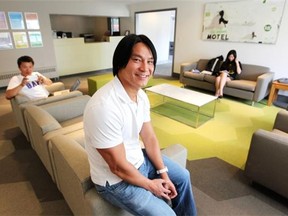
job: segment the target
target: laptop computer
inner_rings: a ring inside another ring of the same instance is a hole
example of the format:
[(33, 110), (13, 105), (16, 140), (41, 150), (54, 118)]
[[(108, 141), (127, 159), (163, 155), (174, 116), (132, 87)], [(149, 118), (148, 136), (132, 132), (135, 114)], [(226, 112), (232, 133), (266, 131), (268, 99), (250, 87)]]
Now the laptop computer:
[(76, 80), (70, 88), (70, 92), (77, 90), (79, 88), (80, 84), (81, 83), (79, 79), (76, 79)]
[(79, 79), (76, 79), (76, 80), (70, 88), (71, 89), (60, 90), (62, 91), (57, 91), (53, 93), (54, 96), (59, 95), (65, 94), (73, 91), (76, 91), (79, 87), (81, 83)]

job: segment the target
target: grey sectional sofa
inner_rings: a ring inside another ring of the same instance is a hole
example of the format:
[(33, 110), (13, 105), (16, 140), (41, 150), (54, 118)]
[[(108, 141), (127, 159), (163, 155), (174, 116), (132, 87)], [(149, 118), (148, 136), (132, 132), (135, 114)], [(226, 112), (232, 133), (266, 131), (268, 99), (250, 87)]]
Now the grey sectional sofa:
[[(227, 82), (224, 88), (224, 95), (227, 95), (251, 101), (252, 105), (256, 102), (258, 102), (265, 98), (269, 93), (272, 82), (273, 81), (274, 73), (267, 67), (242, 63), (242, 73), (239, 75), (239, 79)], [(196, 69), (200, 71), (204, 71), (209, 60), (207, 59), (201, 59), (197, 62), (191, 63), (185, 63), (181, 64), (180, 73), (180, 82), (184, 84), (184, 86), (190, 86), (192, 87), (215, 92), (215, 76), (199, 73), (194, 73), (191, 71)]]
[[(74, 215), (95, 215), (99, 216), (116, 215), (131, 215), (129, 213), (110, 204), (97, 194), (95, 187), (91, 180), (87, 153), (82, 145), (67, 135), (59, 135), (54, 137), (50, 140), (51, 156), (53, 159), (53, 165), (58, 187), (72, 211)], [(184, 147), (178, 144), (174, 144), (165, 149), (162, 150), (162, 154), (169, 157), (184, 167), (186, 167), (187, 151)]]
[(80, 136), (79, 141), (81, 141), (81, 135), (83, 138), (83, 113), (86, 105), (90, 98), (90, 96), (86, 95), (82, 95), (80, 96), (71, 98), (64, 100), (46, 104), (41, 106), (29, 105), (25, 108), (24, 115), (31, 144), (32, 147), (38, 155), (44, 165), (51, 176), (51, 177), (55, 182), (55, 178), (53, 170), (53, 160), (50, 156), (49, 140), (53, 137), (60, 134), (66, 134), (76, 139)]
[[(68, 204), (74, 215), (95, 215), (99, 216), (116, 215), (130, 215), (129, 213), (110, 204), (99, 196), (90, 177), (90, 171), (88, 159), (84, 143), (84, 135), (82, 115), (90, 96), (86, 95), (80, 96), (40, 106), (31, 105), (27, 106), (24, 112), (24, 116), (27, 124), (27, 128), (32, 146), (41, 160)], [(174, 144), (162, 150), (162, 154), (169, 157), (184, 167), (186, 167), (187, 151), (184, 147), (178, 144)]]

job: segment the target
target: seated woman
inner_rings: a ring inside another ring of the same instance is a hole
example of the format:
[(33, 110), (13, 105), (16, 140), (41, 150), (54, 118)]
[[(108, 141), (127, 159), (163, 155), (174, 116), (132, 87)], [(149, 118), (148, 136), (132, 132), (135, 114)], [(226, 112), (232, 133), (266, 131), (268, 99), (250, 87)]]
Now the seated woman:
[(241, 62), (237, 60), (237, 54), (235, 50), (230, 50), (228, 53), (226, 58), (220, 68), (220, 71), (215, 80), (215, 90), (216, 88), (215, 96), (219, 97), (217, 98), (222, 98), (223, 96), (223, 89), (227, 81), (230, 81), (236, 79), (237, 75), (241, 73), (242, 69), (242, 67)]

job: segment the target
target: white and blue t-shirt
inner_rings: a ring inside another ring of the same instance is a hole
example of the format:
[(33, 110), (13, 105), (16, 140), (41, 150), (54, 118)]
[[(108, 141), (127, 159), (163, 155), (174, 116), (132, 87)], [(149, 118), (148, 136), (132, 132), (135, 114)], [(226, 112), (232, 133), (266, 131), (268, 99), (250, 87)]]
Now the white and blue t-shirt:
[[(27, 77), (29, 81), (19, 92), (19, 95), (23, 95), (27, 97), (32, 100), (42, 99), (43, 98), (47, 98), (49, 95), (49, 93), (43, 84), (41, 84), (38, 82), (38, 78), (39, 76), (44, 77), (38, 72), (32, 72), (32, 74), (28, 76)], [(13, 76), (9, 82), (7, 89), (7, 90), (12, 89), (20, 85), (24, 77), (20, 73), (19, 75)]]

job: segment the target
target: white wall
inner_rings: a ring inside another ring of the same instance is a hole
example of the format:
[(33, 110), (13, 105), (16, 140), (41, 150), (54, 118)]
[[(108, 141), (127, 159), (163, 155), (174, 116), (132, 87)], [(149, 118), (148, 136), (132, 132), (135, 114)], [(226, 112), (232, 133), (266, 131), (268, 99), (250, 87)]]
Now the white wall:
[[(37, 12), (40, 20), (40, 25), (43, 36), (44, 48), (40, 48), (3, 51), (0, 52), (1, 65), (0, 70), (0, 75), (4, 72), (17, 70), (16, 65), (16, 59), (21, 55), (26, 54), (35, 56), (37, 65), (46, 66), (55, 64), (55, 57), (51, 32), (51, 27), (49, 18), (49, 14), (65, 14), (86, 15), (130, 17), (124, 20), (123, 25), (125, 29), (129, 29), (134, 33), (134, 12), (145, 11), (160, 9), (166, 9), (177, 8), (175, 49), (174, 66), (174, 72), (179, 73), (181, 63), (189, 61), (195, 61), (201, 58), (211, 58), (221, 54), (225, 56), (230, 49), (236, 49), (240, 60), (244, 63), (257, 64), (270, 67), (275, 73), (275, 78), (287, 77), (286, 66), (288, 40), (286, 39), (288, 34), (288, 4), (285, 5), (284, 16), (283, 16), (277, 43), (273, 45), (243, 43), (221, 42), (211, 42), (201, 40), (204, 6), (206, 2), (218, 2), (219, 0), (189, 0), (185, 1), (155, 1), (143, 3), (132, 4), (128, 9), (123, 2), (100, 2), (95, 3), (83, 1), (64, 3), (53, 2), (19, 1), (1, 1), (1, 11), (20, 11)], [(222, 2), (231, 0), (221, 0)]]
[(17, 63), (16, 64), (17, 58), (23, 55), (29, 55), (35, 59), (35, 69), (42, 68), (57, 67), (51, 27), (49, 14), (83, 15), (92, 16), (108, 16), (129, 17), (130, 13), (126, 5), (122, 3), (100, 2), (83, 1), (75, 2), (66, 2), (43, 1), (39, 2), (33, 1), (1, 1), (1, 5), (0, 10), (6, 12), (10, 11), (27, 12), (34, 12), (38, 13), (41, 33), (44, 46), (39, 48), (12, 49), (6, 50), (0, 50), (0, 76), (13, 73), (18, 72)]
[[(287, 66), (286, 64), (288, 57), (286, 49), (288, 48), (288, 42), (287, 38), (288, 32), (288, 4), (286, 4), (277, 42), (276, 44), (263, 44), (241, 43), (226, 42), (204, 41), (201, 38), (204, 7), (206, 2), (219, 2), (219, 0), (192, 0), (188, 1), (167, 1), (163, 2), (159, 1), (153, 1), (153, 3), (141, 3), (130, 5), (131, 17), (131, 22), (134, 23), (134, 12), (147, 11), (152, 10), (173, 8), (177, 8), (176, 27), (175, 53), (174, 62), (174, 72), (179, 73), (180, 71), (180, 64), (184, 62), (196, 61), (200, 58), (212, 58), (222, 54), (225, 58), (228, 51), (232, 49), (236, 49), (238, 53), (239, 59), (242, 63), (254, 64), (266, 66), (270, 67), (275, 73), (275, 78), (286, 77), (288, 76), (286, 70)], [(226, 0), (220, 0), (223, 2)]]

